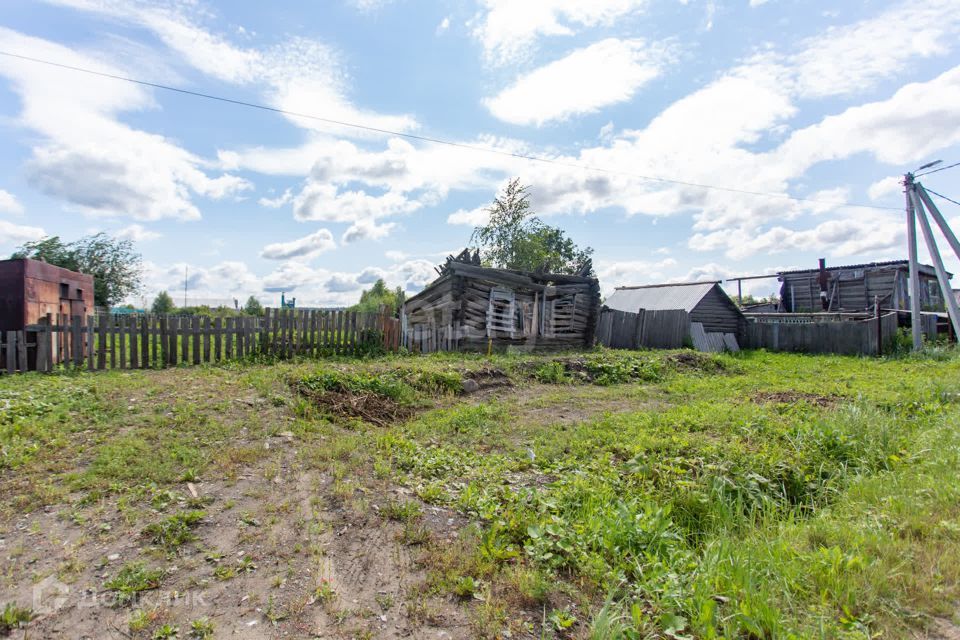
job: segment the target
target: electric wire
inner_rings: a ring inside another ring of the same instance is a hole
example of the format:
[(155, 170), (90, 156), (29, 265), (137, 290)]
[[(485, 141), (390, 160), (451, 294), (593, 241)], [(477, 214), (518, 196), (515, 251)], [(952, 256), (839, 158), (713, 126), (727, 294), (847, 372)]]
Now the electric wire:
[(915, 175), (914, 177), (918, 178), (922, 176), (928, 175), (949, 169), (960, 166), (960, 162), (946, 166), (921, 173)]
[(648, 182), (655, 182), (739, 194), (842, 207), (900, 211), (899, 207), (882, 206), (863, 203), (834, 201), (743, 189), (647, 175), (514, 152), (427, 136), (397, 131), (329, 118), (211, 94), (65, 64), (1, 50), (0, 55), (77, 72), (111, 79), (181, 94), (294, 117), (307, 119), (333, 125), (468, 150), (499, 155), (528, 161), (633, 178)]
[(928, 193), (932, 194), (952, 203), (960, 206), (960, 202), (959, 202), (930, 189), (924, 185), (924, 190)]

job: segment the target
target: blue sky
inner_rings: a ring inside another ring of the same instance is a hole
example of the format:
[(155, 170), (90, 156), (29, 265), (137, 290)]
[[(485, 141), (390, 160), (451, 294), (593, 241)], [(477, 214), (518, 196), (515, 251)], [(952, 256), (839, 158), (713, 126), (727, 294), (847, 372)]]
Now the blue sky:
[[(717, 279), (814, 264), (821, 255), (834, 264), (905, 256), (900, 174), (930, 160), (960, 161), (960, 15), (954, 0), (816, 2), (809, 0), (418, 0), (331, 0), (319, 3), (188, 0), (4, 0), (0, 21), (0, 50), (345, 122), (557, 160), (548, 164), (413, 140), (220, 103), (0, 56), (0, 256), (39, 236), (57, 234), (69, 240), (99, 230), (134, 239), (146, 263), (144, 300), (162, 289), (181, 292), (187, 268), (191, 301), (242, 300), (251, 294), (275, 304), (282, 290), (308, 305), (349, 305), (377, 276), (414, 292), (433, 279), (433, 265), (464, 246), (495, 192), (513, 175), (530, 185), (536, 212), (595, 250), (595, 266), (604, 288), (669, 280)], [(960, 168), (926, 177), (926, 185), (956, 199)], [(647, 180), (643, 176), (805, 198), (794, 200)], [(942, 202), (942, 211), (960, 228), (960, 207)], [(749, 290), (769, 295), (776, 282), (760, 281)]]

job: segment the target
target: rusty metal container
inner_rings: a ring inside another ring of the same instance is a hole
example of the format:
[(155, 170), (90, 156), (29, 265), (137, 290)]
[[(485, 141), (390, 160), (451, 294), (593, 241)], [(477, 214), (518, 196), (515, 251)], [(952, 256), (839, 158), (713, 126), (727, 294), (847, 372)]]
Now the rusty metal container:
[(94, 313), (94, 280), (93, 276), (72, 271), (40, 261), (28, 259), (0, 260), (0, 331), (21, 330), (27, 325), (37, 324), (50, 313), (56, 323), (57, 316), (86, 316)]

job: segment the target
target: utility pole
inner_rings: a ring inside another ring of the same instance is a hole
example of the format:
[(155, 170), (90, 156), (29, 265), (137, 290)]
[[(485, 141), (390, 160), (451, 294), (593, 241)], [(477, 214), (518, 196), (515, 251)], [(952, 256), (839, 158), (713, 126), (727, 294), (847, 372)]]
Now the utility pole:
[(905, 173), (904, 180), (907, 221), (907, 232), (909, 267), (909, 285), (908, 290), (910, 301), (911, 323), (913, 350), (918, 351), (922, 348), (919, 284), (917, 256), (916, 219), (917, 212), (914, 206), (913, 196), (914, 186), (914, 177), (912, 173)]
[(926, 245), (932, 259), (940, 288), (945, 301), (945, 306), (948, 313), (948, 317), (952, 324), (955, 332), (960, 336), (960, 306), (954, 296), (944, 264), (934, 238), (930, 224), (924, 212), (924, 205), (918, 192), (922, 190), (922, 185), (916, 184), (911, 192), (911, 196), (919, 221)]

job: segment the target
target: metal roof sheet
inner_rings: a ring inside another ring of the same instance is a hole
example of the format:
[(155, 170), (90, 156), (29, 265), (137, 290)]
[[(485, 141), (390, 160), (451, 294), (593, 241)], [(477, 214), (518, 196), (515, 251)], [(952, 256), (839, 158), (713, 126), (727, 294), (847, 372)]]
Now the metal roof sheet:
[[(846, 265), (826, 266), (826, 272), (845, 270), (860, 270), (883, 269), (889, 267), (903, 268), (906, 269), (909, 265), (908, 260), (898, 260), (884, 261), (865, 263)], [(776, 276), (786, 275), (818, 273), (820, 268), (810, 268), (808, 269), (802, 269), (782, 271), (778, 272)], [(921, 273), (935, 274), (935, 267), (921, 263), (917, 265)], [(948, 272), (948, 277), (954, 275)]]
[(619, 288), (603, 303), (609, 308), (622, 311), (636, 312), (640, 309), (653, 310), (663, 310), (682, 309), (688, 312), (692, 311), (712, 288), (718, 285), (714, 282), (627, 288)]

